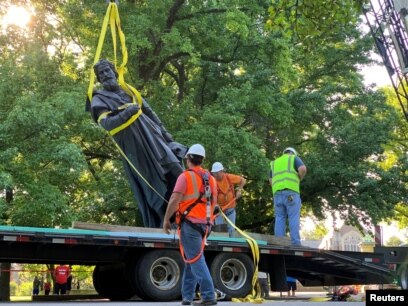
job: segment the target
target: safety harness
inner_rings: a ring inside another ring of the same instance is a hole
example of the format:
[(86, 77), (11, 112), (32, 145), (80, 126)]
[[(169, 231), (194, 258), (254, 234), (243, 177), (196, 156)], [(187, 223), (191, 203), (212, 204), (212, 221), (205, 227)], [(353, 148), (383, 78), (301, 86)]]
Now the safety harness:
[[(202, 184), (200, 190), (199, 195), (196, 200), (192, 203), (182, 212), (178, 211), (176, 215), (176, 222), (178, 226), (179, 246), (180, 252), (185, 263), (191, 264), (194, 263), (201, 257), (205, 247), (206, 239), (210, 233), (211, 229), (211, 213), (212, 215), (211, 207), (212, 195), (210, 183), (210, 175), (208, 171), (202, 173), (193, 169), (187, 169), (200, 176), (202, 180)], [(183, 222), (188, 223), (192, 228), (200, 233), (203, 237), (200, 252), (196, 256), (191, 259), (187, 259), (185, 255), (184, 248), (181, 239), (181, 226)], [(197, 204), (206, 204), (206, 227), (204, 232), (202, 227), (194, 223), (187, 219), (188, 215)], [(203, 200), (203, 196), (205, 196), (205, 201)]]
[(225, 175), (228, 184), (228, 188), (226, 192), (223, 192), (219, 186), (217, 186), (217, 188), (218, 194), (222, 194), (226, 197), (224, 198), (227, 199), (227, 196), (230, 191), (232, 194), (232, 199), (226, 204), (222, 207), (220, 208), (224, 211), (225, 211), (224, 207), (229, 208), (228, 206), (236, 199), (235, 193), (234, 186), (231, 181), (227, 174), (228, 173), (223, 174)]
[[(125, 40), (125, 36), (121, 29), (121, 26), (117, 4), (111, 0), (108, 6), (102, 27), (94, 60), (95, 65), (99, 60), (108, 26), (110, 24), (114, 53), (114, 62), (118, 75), (118, 82), (122, 89), (132, 97), (132, 103), (137, 103), (140, 108), (138, 113), (130, 118), (126, 123), (114, 130), (108, 132), (109, 137), (113, 142), (120, 153), (142, 180), (166, 202), (167, 202), (142, 175), (135, 167), (116, 142), (112, 136), (125, 128), (135, 121), (141, 115), (142, 98), (140, 93), (133, 87), (125, 82), (124, 77), (128, 56)], [(203, 180), (204, 191), (200, 195), (196, 201), (190, 205), (180, 217), (178, 224), (178, 236), (180, 237), (181, 222), (188, 222), (203, 235), (201, 250), (199, 254), (193, 258), (189, 260), (185, 257), (184, 250), (182, 246), (181, 239), (179, 245), (183, 260), (187, 263), (191, 264), (197, 261), (203, 253), (206, 242), (206, 237), (209, 235), (211, 227), (211, 205), (212, 195), (209, 180), (210, 176), (208, 172), (204, 172), (208, 175), (203, 175), (192, 169), (188, 169), (199, 175)], [(228, 219), (222, 211), (220, 211), (226, 221), (245, 237), (252, 251), (255, 269), (252, 281), (252, 293), (245, 298), (241, 299), (233, 299), (233, 301), (240, 302), (262, 303), (262, 298), (260, 298), (260, 288), (256, 285), (257, 281), (259, 257), (259, 249), (256, 241), (238, 228)], [(191, 222), (186, 218), (191, 210), (200, 203), (206, 203), (206, 229), (203, 234), (201, 228)], [(87, 93), (87, 97), (91, 102), (93, 94), (93, 89), (95, 82), (95, 75), (92, 68), (90, 70), (90, 80)], [(118, 68), (117, 63), (117, 34), (119, 38), (122, 51), (122, 63)], [(110, 114), (110, 112), (99, 115), (98, 123), (104, 118)], [(206, 201), (203, 202), (202, 198), (205, 194)], [(122, 107), (125, 109), (128, 105)]]

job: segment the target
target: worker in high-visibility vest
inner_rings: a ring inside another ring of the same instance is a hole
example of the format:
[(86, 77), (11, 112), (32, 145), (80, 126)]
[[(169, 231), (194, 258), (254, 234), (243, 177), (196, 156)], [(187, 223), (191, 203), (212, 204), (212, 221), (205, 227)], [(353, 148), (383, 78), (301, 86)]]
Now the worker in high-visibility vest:
[(304, 177), (306, 175), (307, 169), (303, 162), (298, 156), (297, 152), (294, 148), (288, 147), (283, 151), (283, 155), (270, 163), (270, 168), (269, 179), (272, 189), (274, 202), (275, 222), (274, 232), (275, 236), (286, 236), (286, 218), (288, 218), (291, 241), (293, 245), (300, 245), (300, 211), (301, 207), (300, 188), (300, 182)]
[[(218, 198), (218, 204), (228, 219), (234, 224), (236, 223), (236, 210), (237, 200), (241, 198), (243, 188), (246, 182), (246, 180), (241, 176), (225, 172), (224, 166), (219, 162), (215, 162), (212, 166), (211, 173), (215, 178), (217, 182)], [(225, 221), (222, 215), (219, 215), (215, 220), (215, 225), (227, 224), (228, 229), (229, 237), (232, 237), (235, 230), (232, 226)], [(235, 191), (235, 186), (238, 188)]]
[[(217, 190), (216, 181), (209, 171), (201, 167), (203, 161), (205, 157), (205, 148), (200, 144), (194, 144), (187, 150), (186, 159), (188, 169), (179, 176), (170, 199), (164, 219), (163, 230), (169, 234), (172, 226), (170, 220), (176, 212), (176, 222), (179, 228), (179, 238), (180, 250), (185, 263), (182, 285), (182, 305), (194, 305), (199, 306), (203, 305), (208, 306), (217, 304), (213, 281), (204, 257), (204, 251), (206, 239), (214, 222), (214, 207), (217, 201)], [(193, 302), (195, 291), (197, 285), (199, 285), (202, 300)]]

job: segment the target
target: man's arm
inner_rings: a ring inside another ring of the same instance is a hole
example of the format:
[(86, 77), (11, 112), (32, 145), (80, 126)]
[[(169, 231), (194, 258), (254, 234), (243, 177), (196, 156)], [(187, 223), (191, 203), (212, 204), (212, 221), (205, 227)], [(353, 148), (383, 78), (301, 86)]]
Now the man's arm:
[(268, 173), (268, 180), (270, 185), (272, 186), (272, 170), (269, 170)]
[(296, 156), (295, 159), (295, 168), (298, 173), (298, 174), (300, 181), (305, 177), (307, 170), (307, 169), (303, 162), (300, 158)]
[(301, 182), (305, 176), (307, 172), (307, 169), (305, 165), (303, 165), (299, 167), (298, 170), (298, 175)]
[(91, 108), (91, 114), (95, 122), (99, 123), (103, 128), (109, 131), (121, 125), (130, 119), (134, 115), (139, 111), (139, 106), (135, 104), (128, 104), (126, 108), (114, 110), (112, 111), (106, 103), (104, 103), (102, 99), (110, 99), (106, 97), (101, 98), (97, 95), (92, 99)]
[(237, 189), (235, 197), (238, 199), (242, 196), (242, 192), (244, 185), (245, 187), (246, 181), (243, 177), (240, 177), (240, 183), (239, 181), (238, 189)]
[(169, 234), (171, 229), (171, 224), (170, 219), (178, 209), (178, 205), (181, 201), (183, 196), (183, 194), (178, 192), (173, 192), (170, 198), (167, 208), (163, 223), (163, 229), (165, 233)]

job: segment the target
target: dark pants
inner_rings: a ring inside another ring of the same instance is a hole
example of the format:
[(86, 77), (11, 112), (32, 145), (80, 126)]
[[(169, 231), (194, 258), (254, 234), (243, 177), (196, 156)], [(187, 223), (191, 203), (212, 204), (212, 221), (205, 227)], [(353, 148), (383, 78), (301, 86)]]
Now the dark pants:
[(65, 295), (67, 290), (67, 283), (61, 284), (55, 283), (54, 294), (59, 295), (57, 294)]

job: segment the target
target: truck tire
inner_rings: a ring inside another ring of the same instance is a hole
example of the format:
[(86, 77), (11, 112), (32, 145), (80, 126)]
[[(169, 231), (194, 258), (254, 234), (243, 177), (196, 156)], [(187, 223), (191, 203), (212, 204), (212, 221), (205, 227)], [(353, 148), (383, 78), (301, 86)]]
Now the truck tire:
[(252, 260), (247, 254), (237, 253), (220, 253), (212, 260), (210, 271), (215, 287), (232, 298), (241, 298), (246, 296), (252, 291), (252, 278), (254, 271), (254, 265)]
[(152, 301), (152, 299), (148, 296), (146, 294), (143, 290), (140, 285), (139, 276), (137, 271), (140, 258), (136, 261), (137, 262), (132, 263), (129, 270), (129, 277), (131, 285), (137, 296), (141, 299), (147, 301)]
[(135, 266), (132, 277), (132, 283), (138, 293), (143, 293), (140, 297), (146, 300), (159, 301), (169, 301), (179, 299), (181, 294), (182, 274), (184, 265), (179, 252), (174, 250), (152, 250), (141, 257)]
[(401, 287), (401, 289), (406, 290), (408, 289), (408, 264), (402, 264), (400, 268), (399, 275), (399, 280)]
[(131, 298), (135, 295), (135, 292), (130, 284), (128, 277), (126, 277), (127, 272), (124, 264), (116, 264), (114, 265), (97, 265), (93, 272), (93, 281), (94, 287), (98, 294), (113, 301), (123, 301), (127, 300)]

